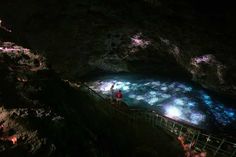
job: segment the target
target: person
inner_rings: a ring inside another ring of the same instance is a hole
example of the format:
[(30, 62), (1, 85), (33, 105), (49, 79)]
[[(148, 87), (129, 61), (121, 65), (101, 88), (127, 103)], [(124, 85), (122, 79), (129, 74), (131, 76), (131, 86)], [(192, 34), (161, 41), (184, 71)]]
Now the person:
[(122, 100), (123, 96), (121, 90), (119, 90), (115, 95), (117, 103), (118, 104), (120, 104)]
[(114, 99), (114, 88), (115, 84), (114, 82), (110, 88), (111, 96), (111, 101), (115, 100)]

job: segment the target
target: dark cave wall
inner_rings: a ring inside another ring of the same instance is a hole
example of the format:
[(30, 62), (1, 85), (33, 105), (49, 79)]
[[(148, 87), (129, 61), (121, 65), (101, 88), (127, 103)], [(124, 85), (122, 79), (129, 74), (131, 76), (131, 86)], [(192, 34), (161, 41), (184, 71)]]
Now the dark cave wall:
[[(159, 0), (156, 6), (144, 1), (123, 0), (103, 1), (98, 0), (94, 1), (89, 0), (81, 1), (27, 1), (4, 1), (0, 7), (1, 18), (5, 21), (6, 25), (13, 29), (13, 33), (2, 32), (2, 38), (14, 41), (32, 49), (46, 56), (54, 69), (66, 78), (74, 79), (87, 74), (97, 69), (109, 72), (120, 72), (124, 71), (131, 72), (147, 72), (158, 74), (170, 74), (178, 76), (192, 75), (194, 81), (209, 89), (228, 95), (235, 95), (235, 71), (236, 67), (235, 62), (235, 28), (234, 15), (235, 11), (231, 9), (232, 5), (228, 2), (195, 0), (189, 1), (185, 0), (177, 1), (172, 0), (166, 1)], [(141, 32), (141, 38), (152, 43), (146, 48), (131, 46), (132, 38)], [(209, 63), (202, 62), (198, 67), (192, 65), (191, 61), (195, 58), (200, 58), (206, 55), (213, 55)], [(129, 53), (136, 50), (135, 54)], [(128, 54), (128, 58), (122, 58)]]

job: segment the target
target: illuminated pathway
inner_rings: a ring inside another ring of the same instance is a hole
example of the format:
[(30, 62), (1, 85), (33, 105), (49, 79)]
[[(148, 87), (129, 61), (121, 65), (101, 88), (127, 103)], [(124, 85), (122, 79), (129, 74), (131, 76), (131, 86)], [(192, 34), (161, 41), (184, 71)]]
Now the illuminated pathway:
[(128, 75), (116, 76), (111, 75), (109, 76), (100, 77), (99, 80), (88, 82), (88, 85), (97, 92), (109, 97), (110, 93), (111, 95), (110, 88), (114, 82), (115, 85), (113, 89), (117, 90), (121, 89), (124, 96), (124, 101), (131, 107), (139, 107), (150, 108), (158, 111), (162, 114), (166, 116), (179, 121), (183, 121), (202, 128), (223, 128), (229, 126), (233, 129), (235, 129), (236, 119), (236, 110), (232, 108), (228, 107), (216, 100), (215, 100), (203, 90), (193, 87), (189, 84), (172, 81), (164, 81), (160, 79), (146, 79), (148, 78), (133, 75), (133, 76)]

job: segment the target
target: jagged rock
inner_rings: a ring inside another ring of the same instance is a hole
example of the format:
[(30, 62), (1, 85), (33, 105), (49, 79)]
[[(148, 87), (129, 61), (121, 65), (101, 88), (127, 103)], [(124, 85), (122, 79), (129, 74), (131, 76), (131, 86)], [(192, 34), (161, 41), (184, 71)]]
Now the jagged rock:
[[(32, 124), (31, 120), (33, 119), (37, 121), (44, 121), (51, 122), (47, 119), (51, 119), (52, 124), (56, 118), (58, 123), (64, 118), (58, 115), (54, 112), (47, 108), (42, 108), (43, 104), (38, 100), (34, 98), (34, 95), (38, 95), (38, 93), (44, 88), (40, 84), (38, 79), (41, 79), (37, 72), (48, 69), (45, 62), (45, 58), (39, 55), (31, 53), (29, 49), (26, 49), (13, 43), (9, 42), (3, 42), (0, 48), (0, 58), (1, 64), (0, 73), (5, 74), (3, 77), (1, 74), (0, 83), (1, 98), (0, 105), (0, 121), (4, 127), (3, 135), (0, 137), (1, 149), (0, 153), (9, 153), (18, 148), (23, 149), (22, 151), (28, 154), (37, 154), (43, 147), (50, 143), (45, 143), (45, 138), (40, 137), (37, 130), (31, 130)], [(7, 134), (10, 130), (14, 130), (15, 133)], [(54, 148), (48, 153), (52, 154), (55, 149)], [(8, 104), (10, 101), (12, 104)], [(14, 143), (14, 149), (12, 146)]]
[(99, 58), (95, 57), (91, 57), (89, 62), (89, 66), (90, 65), (94, 67), (98, 68), (105, 71), (112, 72), (127, 72), (129, 71), (127, 65), (128, 64), (119, 57), (120, 56), (114, 55), (108, 55), (106, 56), (102, 56)]
[[(0, 152), (7, 151), (11, 149), (12, 144), (16, 144), (16, 147), (20, 147), (23, 145), (30, 145), (31, 147), (31, 149), (29, 150), (25, 150), (25, 151), (30, 153), (37, 152), (40, 148), (41, 144), (40, 137), (39, 138), (37, 132), (29, 130), (23, 125), (18, 122), (17, 123), (17, 119), (18, 115), (16, 114), (15, 109), (11, 110), (7, 110), (3, 107), (0, 107), (0, 118), (2, 122), (3, 120), (2, 124), (4, 128), (3, 132), (5, 133), (0, 137), (0, 142), (7, 141), (14, 142), (9, 145), (7, 144), (3, 144), (2, 147), (3, 148)], [(10, 138), (14, 136), (15, 136), (17, 141), (15, 141), (16, 143)], [(14, 130), (13, 134), (6, 134), (11, 130), (13, 130), (14, 128)], [(38, 147), (37, 148), (32, 145), (38, 145)], [(12, 119), (12, 118), (14, 114), (14, 119)]]

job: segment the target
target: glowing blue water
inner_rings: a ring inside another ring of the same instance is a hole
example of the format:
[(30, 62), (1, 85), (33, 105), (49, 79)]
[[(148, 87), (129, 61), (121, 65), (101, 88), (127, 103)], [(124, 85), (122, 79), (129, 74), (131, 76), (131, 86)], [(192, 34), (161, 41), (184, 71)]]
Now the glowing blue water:
[(95, 81), (88, 82), (89, 86), (96, 91), (104, 95), (109, 97), (111, 93), (110, 89), (113, 83), (115, 84), (114, 89), (116, 91), (120, 89), (124, 96), (123, 101), (127, 103), (130, 106), (142, 107), (155, 109), (164, 115), (168, 117), (173, 119), (190, 123), (199, 127), (206, 128), (210, 126), (235, 126), (236, 120), (236, 110), (232, 108), (228, 107), (216, 100), (215, 100), (203, 90), (191, 86), (190, 84), (173, 81), (164, 81), (160, 79), (150, 79), (134, 76), (107, 76)]

